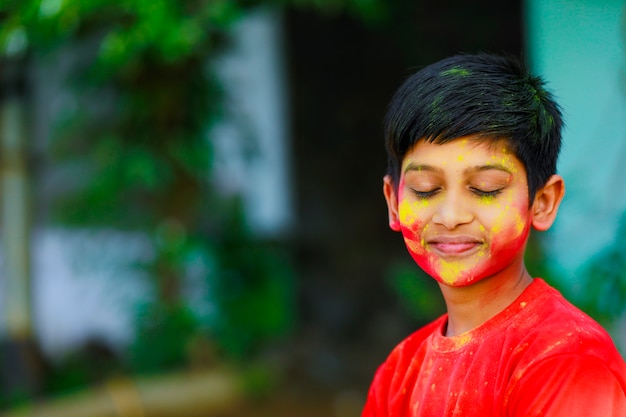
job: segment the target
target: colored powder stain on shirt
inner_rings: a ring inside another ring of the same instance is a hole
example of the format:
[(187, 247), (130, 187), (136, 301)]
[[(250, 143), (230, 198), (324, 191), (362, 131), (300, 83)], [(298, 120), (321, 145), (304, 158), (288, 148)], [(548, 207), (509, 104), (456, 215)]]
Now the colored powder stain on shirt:
[(450, 338), (454, 341), (455, 349), (455, 350), (459, 349), (466, 345), (470, 342), (472, 341), (472, 337), (471, 333), (467, 332), (469, 333), (464, 333), (460, 335)]
[[(445, 352), (438, 349), (439, 344), (432, 341), (441, 340), (446, 321), (446, 315), (416, 332), (400, 344), (408, 348), (390, 355), (386, 361), (394, 366), (387, 372), (384, 366), (376, 375), (361, 417), (392, 416), (453, 416), (492, 417), (504, 415), (547, 415), (563, 417), (574, 415), (587, 415), (626, 416), (626, 397), (624, 393), (626, 366), (606, 333), (594, 322), (565, 301), (559, 293), (537, 278), (522, 294), (518, 305), (529, 304), (525, 309), (507, 309), (483, 325), (480, 332), (473, 331), (473, 344), (453, 352), (445, 342)], [(394, 394), (408, 385), (410, 396), (399, 398)], [(421, 372), (424, 368), (440, 370), (426, 377)], [(463, 334), (446, 340), (455, 342), (471, 335)], [(515, 387), (515, 402), (511, 401), (510, 387)], [(485, 366), (464, 366), (462, 363), (482, 364)], [(421, 366), (413, 366), (416, 359), (422, 360)], [(508, 327), (503, 332), (503, 324), (517, 323)], [(473, 358), (469, 360), (469, 351), (475, 352)], [(579, 328), (586, 329), (589, 335), (585, 335)], [(412, 365), (407, 373), (407, 360)]]

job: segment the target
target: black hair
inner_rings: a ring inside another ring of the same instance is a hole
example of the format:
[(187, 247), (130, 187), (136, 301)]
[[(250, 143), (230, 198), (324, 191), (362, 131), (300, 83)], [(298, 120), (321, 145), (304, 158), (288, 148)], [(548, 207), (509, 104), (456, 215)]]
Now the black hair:
[(561, 144), (562, 114), (552, 95), (544, 88), (545, 82), (539, 77), (533, 76), (519, 60), (511, 57), (487, 54), (471, 55), (455, 55), (428, 66), (411, 75), (400, 87), (391, 100), (385, 120), (385, 139), (388, 156), (388, 174), (392, 176), (394, 186), (398, 187), (402, 161), (407, 152), (420, 140), (440, 144), (459, 138), (472, 135), (482, 140), (506, 140), (511, 150), (526, 168), (531, 205), (536, 193), (556, 171), (556, 166)]

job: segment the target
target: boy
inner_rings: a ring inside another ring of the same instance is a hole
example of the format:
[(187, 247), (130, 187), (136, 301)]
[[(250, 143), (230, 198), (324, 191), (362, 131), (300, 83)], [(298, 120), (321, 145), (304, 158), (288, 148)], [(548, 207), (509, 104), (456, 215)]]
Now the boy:
[(403, 340), (379, 368), (372, 383), (362, 417), (457, 416), (561, 416), (626, 416), (626, 365), (608, 335), (598, 324), (566, 301), (558, 292), (539, 278), (531, 278), (522, 260), (531, 227), (542, 232), (552, 225), (564, 193), (564, 181), (555, 171), (560, 146), (561, 114), (551, 95), (545, 91), (541, 80), (528, 74), (518, 61), (504, 57), (482, 54), (453, 56), (425, 68), (408, 78), (392, 98), (384, 126), (390, 166), (383, 185), (391, 229), (402, 233), (408, 251), (418, 265), (439, 283), (448, 313)]

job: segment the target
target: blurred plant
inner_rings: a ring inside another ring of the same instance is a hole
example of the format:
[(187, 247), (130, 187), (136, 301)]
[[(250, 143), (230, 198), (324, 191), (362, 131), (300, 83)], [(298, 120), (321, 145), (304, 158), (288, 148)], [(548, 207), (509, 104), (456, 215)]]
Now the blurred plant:
[(588, 313), (606, 326), (612, 326), (626, 311), (626, 244), (623, 239), (626, 233), (626, 213), (623, 214), (615, 235), (615, 241), (600, 252), (587, 263), (583, 279), (583, 286), (585, 290), (578, 295), (577, 303)]
[(406, 262), (394, 265), (388, 273), (390, 283), (392, 288), (397, 295), (400, 301), (400, 305), (405, 309), (408, 315), (419, 323), (426, 323), (445, 312), (445, 305), (439, 288), (435, 280), (429, 276), (415, 264)]
[(543, 278), (556, 288), (569, 300), (609, 329), (626, 313), (626, 245), (620, 237), (626, 233), (626, 212), (622, 217), (615, 234), (616, 238), (614, 242), (610, 244), (585, 263), (581, 270), (581, 276), (574, 281), (567, 279), (558, 268), (554, 267), (546, 256), (542, 234), (531, 234), (525, 255), (525, 262), (531, 275)]
[(546, 232), (538, 232), (533, 230), (531, 231), (524, 256), (524, 261), (527, 269), (531, 276), (535, 277), (539, 277), (549, 282), (553, 286), (559, 288), (562, 292), (567, 289), (562, 287), (561, 283), (563, 280), (558, 276), (556, 271), (551, 269), (549, 260), (546, 255), (545, 242)]
[[(58, 196), (56, 221), (73, 227), (112, 228), (141, 233), (149, 237), (153, 251), (152, 261), (142, 266), (149, 270), (155, 301), (141, 307), (138, 317), (137, 339), (132, 350), (132, 362), (137, 370), (147, 372), (179, 366), (188, 360), (190, 346), (200, 331), (210, 335), (226, 352), (242, 358), (264, 341), (285, 333), (293, 325), (292, 278), (285, 246), (260, 241), (248, 232), (237, 199), (220, 196), (211, 182), (212, 154), (211, 141), (206, 139), (212, 123), (223, 117), (221, 89), (209, 63), (228, 43), (229, 28), (250, 9), (263, 4), (314, 9), (325, 14), (347, 11), (369, 21), (383, 16), (383, 2), (379, 0), (286, 0), (278, 1), (228, 0), (126, 0), (115, 2), (104, 0), (6, 0), (0, 4), (0, 53), (6, 58), (41, 56), (67, 45), (80, 51), (82, 55), (70, 78), (76, 104), (65, 109), (52, 146), (54, 163), (67, 173), (65, 191)], [(209, 323), (195, 313), (185, 297), (185, 286), (195, 265), (203, 265)]]

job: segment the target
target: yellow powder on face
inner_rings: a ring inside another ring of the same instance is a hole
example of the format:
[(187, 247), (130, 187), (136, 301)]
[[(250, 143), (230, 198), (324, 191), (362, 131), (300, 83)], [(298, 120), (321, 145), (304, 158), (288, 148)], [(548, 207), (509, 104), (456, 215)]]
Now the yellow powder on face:
[(493, 233), (498, 233), (501, 231), (502, 227), (502, 223), (501, 219), (498, 219), (496, 223), (490, 230)]
[(524, 220), (520, 214), (518, 212), (517, 216), (516, 225), (515, 227), (516, 237), (522, 234), (522, 233), (525, 229), (526, 224), (525, 224)]
[(512, 157), (506, 156), (508, 157), (503, 157), (501, 160), (501, 164), (507, 168), (512, 172), (510, 173), (515, 173), (518, 171), (513, 162), (511, 158)]
[(407, 248), (410, 252), (418, 254), (423, 254), (425, 251), (423, 245), (415, 241), (405, 238), (404, 240)]
[(416, 219), (409, 202), (405, 200), (402, 200), (399, 205), (398, 209), (399, 219), (402, 224), (412, 224)]
[(429, 206), (429, 200), (423, 200), (412, 202), (406, 200), (402, 200), (399, 205), (398, 209), (399, 219), (402, 224), (411, 224), (415, 223), (418, 219), (416, 212)]
[(503, 227), (504, 220), (504, 216), (508, 214), (515, 217), (514, 222), (514, 226), (511, 231), (515, 233), (509, 238), (515, 238), (521, 235), (524, 230), (525, 230), (526, 224), (522, 215), (518, 211), (507, 206), (505, 211), (501, 213), (493, 227), (489, 230), (494, 233), (498, 233), (502, 231)]
[(441, 260), (439, 267), (439, 274), (443, 282), (450, 285), (454, 284), (465, 268), (464, 267), (461, 262), (456, 261), (448, 262), (450, 261)]
[(503, 209), (501, 205), (496, 206), (500, 210), (501, 210), (494, 222), (494, 224), (491, 228), (490, 231), (493, 233), (499, 233), (503, 228), (504, 221), (506, 217), (510, 215), (510, 201)]
[(480, 196), (479, 197), (479, 203), (484, 205), (488, 205), (493, 203), (495, 201), (496, 197), (495, 195), (482, 195)]
[(476, 266), (480, 260), (482, 258), (486, 256), (486, 252), (484, 248), (482, 248), (476, 253), (477, 257), (471, 265), (465, 265), (459, 261), (452, 261), (440, 260), (437, 270), (442, 281), (448, 285), (452, 285), (457, 282), (459, 277), (463, 272), (472, 268)]

